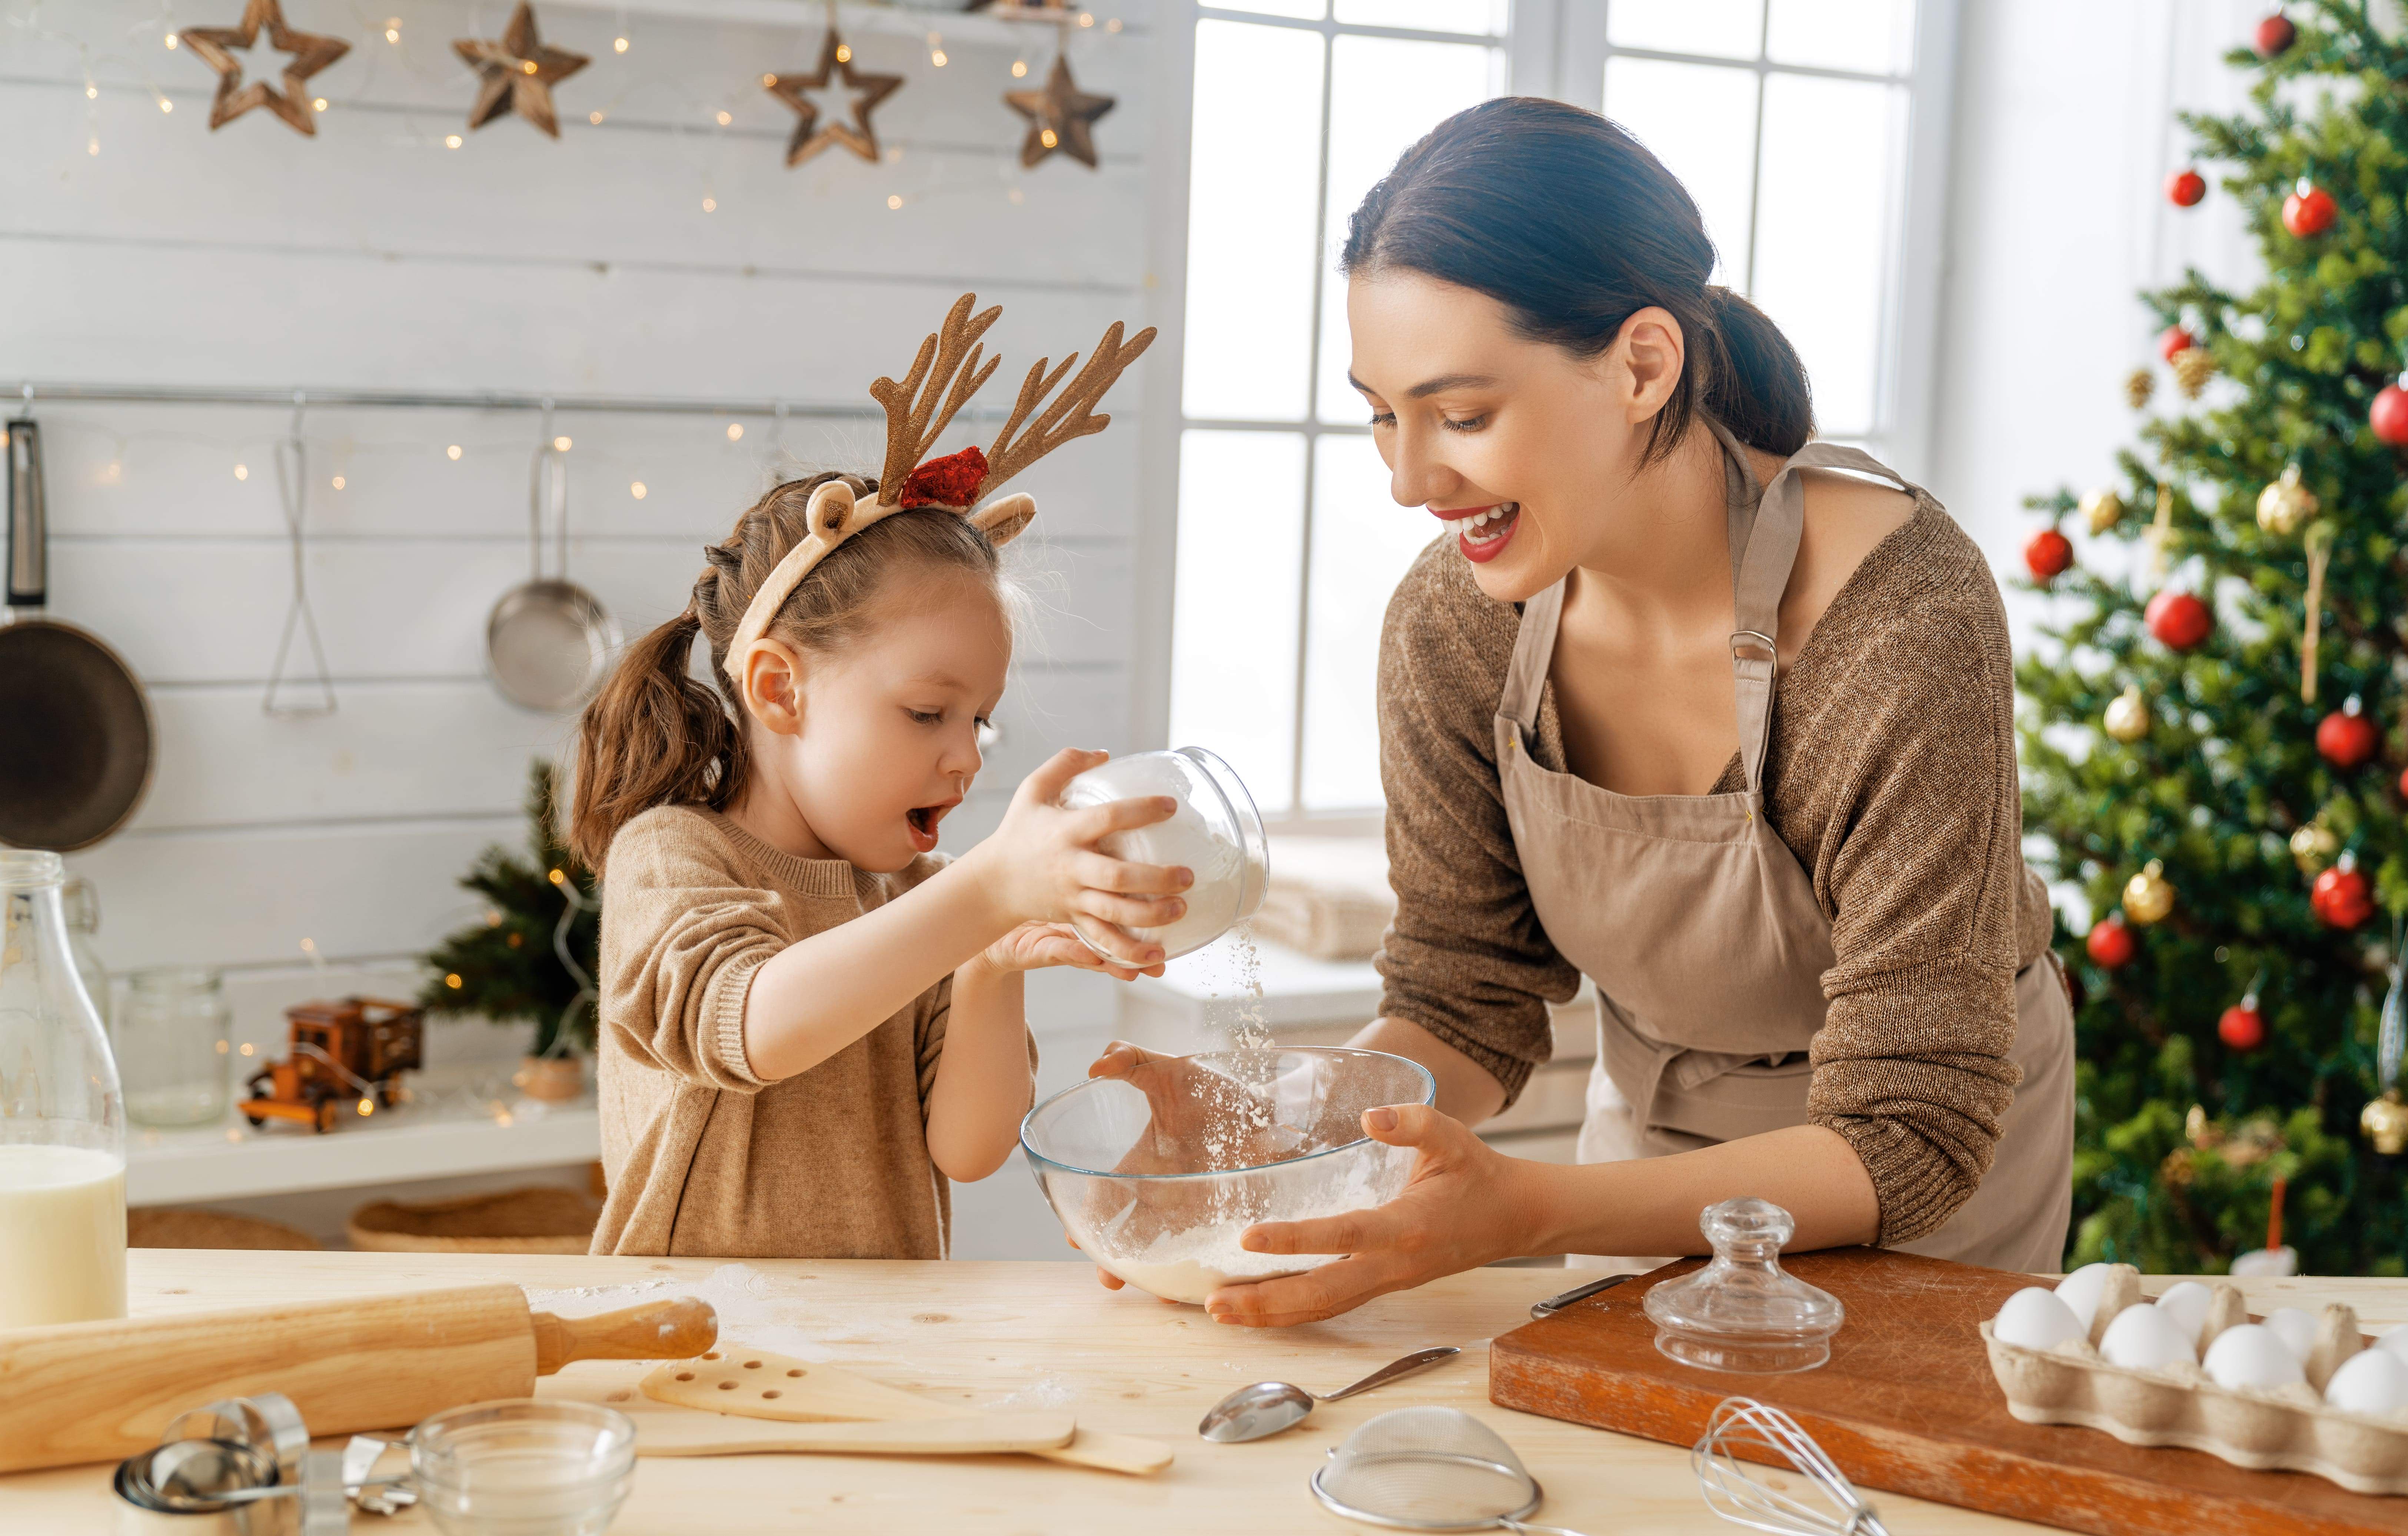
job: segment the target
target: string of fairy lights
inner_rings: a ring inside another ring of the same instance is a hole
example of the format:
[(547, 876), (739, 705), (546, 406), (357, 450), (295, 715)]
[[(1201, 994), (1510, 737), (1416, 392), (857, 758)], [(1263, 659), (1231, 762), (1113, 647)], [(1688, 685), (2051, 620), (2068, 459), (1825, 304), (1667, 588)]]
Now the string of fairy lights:
[[(250, 50), (265, 79), (243, 80), (243, 93), (264, 93), (260, 104), (308, 135), (322, 113), (369, 112), (393, 122), (387, 140), (414, 148), (460, 152), (476, 143), (475, 126), (443, 119), (450, 109), (426, 101), (429, 93), (458, 93), (480, 79), (450, 31), (352, 0), (334, 0), (351, 18), (351, 37), (284, 32), (280, 6), (271, 13), (272, 32), (244, 11), (256, 38), (229, 46)], [(1007, 92), (1004, 99), (1027, 128), (1019, 156), (993, 156), (994, 179), (958, 180), (959, 145), (913, 155), (898, 145), (856, 142), (833, 107), (808, 154), (796, 152), (811, 122), (812, 102), (792, 99), (805, 122), (790, 144), (788, 165), (799, 165), (833, 138), (872, 164), (893, 183), (881, 200), (890, 211), (947, 196), (990, 194), (999, 183), (1009, 202), (1025, 202), (1023, 175), (1059, 151), (1092, 166), (1096, 160), (1088, 124), (1110, 109), (1113, 99), (1080, 92), (1068, 74), (1070, 40), (1123, 34), (1123, 18), (1076, 7), (1077, 0), (1002, 1), (966, 15), (1039, 24), (1010, 31), (1054, 39), (1054, 73), (1043, 88)], [(193, 1), (163, 0), (112, 32), (93, 36), (75, 29), (91, 17), (72, 0), (30, 0), (20, 9), (0, 13), (0, 47), (47, 45), (72, 50), (81, 84), (85, 154), (103, 153), (103, 95), (135, 92), (168, 116), (202, 84), (168, 63), (208, 48), (195, 35), (231, 36), (227, 30), (195, 26)], [(764, 72), (754, 77), (703, 81), (652, 74), (577, 79), (579, 89), (610, 93), (566, 115), (591, 130), (620, 122), (711, 148), (779, 136), (776, 129), (739, 124), (743, 107), (784, 80), (838, 98), (866, 79), (905, 80), (855, 73), (852, 45), (839, 36), (839, 7), (831, 0), (824, 8), (800, 4), (796, 30), (807, 44), (824, 41), (840, 78)], [(880, 0), (844, 0), (855, 19), (877, 18), (883, 33), (912, 26), (931, 71), (955, 65), (938, 15)], [(333, 58), (309, 65), (312, 72), (338, 61), (351, 72), (339, 94), (295, 75), (283, 76), (291, 99), (275, 91), (271, 46), (328, 44)], [(532, 8), (521, 4), (493, 54), (531, 76), (529, 91), (552, 84), (546, 53), (573, 61), (574, 75), (589, 61), (539, 42), (534, 57), (521, 61), (502, 49)], [(609, 62), (648, 52), (625, 5), (615, 7)], [(708, 159), (695, 165), (699, 186), (694, 205), (709, 215), (725, 207), (724, 177)], [(1011, 82), (1029, 82), (1045, 65), (1041, 50), (1018, 45), (1008, 69)], [(875, 97), (854, 94), (853, 119), (866, 130)], [(209, 118), (219, 127), (236, 75), (228, 75)], [(823, 172), (810, 191), (827, 191), (834, 179)], [(208, 62), (223, 70), (223, 52)]]

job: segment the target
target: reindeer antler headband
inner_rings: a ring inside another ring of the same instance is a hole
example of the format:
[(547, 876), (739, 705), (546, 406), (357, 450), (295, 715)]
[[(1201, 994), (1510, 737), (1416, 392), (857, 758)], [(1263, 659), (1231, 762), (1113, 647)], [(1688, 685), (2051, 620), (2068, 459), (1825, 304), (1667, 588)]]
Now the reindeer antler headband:
[(808, 535), (785, 554), (753, 596), (730, 642), (724, 666), (740, 690), (744, 665), (781, 605), (802, 579), (845, 539), (895, 512), (931, 505), (957, 511), (1000, 547), (1022, 532), (1037, 512), (1033, 499), (1021, 493), (979, 505), (1010, 478), (1067, 441), (1104, 430), (1111, 419), (1092, 409), (1129, 364), (1147, 350), (1156, 332), (1149, 326), (1123, 344), (1121, 322), (1110, 325), (1074, 380), (1040, 410), (1037, 409), (1079, 360), (1075, 352), (1049, 372), (1050, 359), (1041, 358), (1028, 370), (1014, 408), (990, 451), (973, 447), (922, 463), (955, 413), (997, 369), (999, 356), (981, 364), (982, 337), (1002, 312), (999, 305), (972, 316), (975, 294), (965, 294), (953, 304), (939, 332), (926, 337), (904, 382), (882, 377), (868, 390), (887, 415), (884, 461), (876, 495), (862, 501), (844, 480), (831, 480), (813, 490), (807, 506)]

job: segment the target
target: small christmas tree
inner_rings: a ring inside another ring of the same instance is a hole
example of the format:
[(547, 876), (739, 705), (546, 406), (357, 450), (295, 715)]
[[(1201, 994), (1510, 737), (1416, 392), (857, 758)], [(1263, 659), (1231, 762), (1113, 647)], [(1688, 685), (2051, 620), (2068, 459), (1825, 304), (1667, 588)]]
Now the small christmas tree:
[(529, 830), (526, 856), (498, 845), (487, 848), (459, 883), (490, 903), (484, 920), (452, 933), (424, 957), (434, 974), (420, 994), (418, 1002), (433, 1015), (481, 1015), (496, 1023), (535, 1021), (535, 1055), (553, 1055), (570, 1041), (591, 1051), (595, 1030), (594, 978), (598, 966), (599, 903), (595, 877), (572, 856), (559, 834), (552, 767), (538, 759), (531, 767), (526, 803)]
[[(2095, 926), (2057, 938), (2081, 987), (2075, 1213), (2069, 1264), (2110, 1257), (2158, 1272), (2222, 1271), (2240, 1252), (2261, 1246), (2273, 1212), (2310, 1272), (2400, 1274), (2408, 1256), (2408, 1203), (2401, 1199), (2408, 1109), (2390, 1096), (2400, 1056), (2396, 920), (2407, 909), (2408, 610), (2401, 604), (2408, 399), (2398, 380), (2408, 337), (2408, 48), (2377, 31), (2360, 0), (2313, 0), (2265, 19), (2230, 63), (2260, 72), (2245, 113), (2183, 117), (2201, 158), (2229, 168), (2221, 186), (2245, 208), (2267, 274), (2248, 294), (2229, 293), (2197, 272), (2146, 298), (2181, 398), (2140, 429), (2144, 451), (2120, 456), (2120, 485), (2032, 501), (2056, 521), (2076, 513), (2094, 538), (2131, 542), (2128, 578), (2086, 570), (2053, 525), (2026, 548), (2035, 582), (2057, 597), (2040, 652), (2020, 665), (2027, 830), (2043, 841), (2042, 870), (2087, 891)], [(2208, 195), (2202, 179), (2185, 170), (2166, 189), (2178, 208)], [(2136, 409), (2155, 393), (2146, 370), (2130, 381)], [(2330, 81), (2304, 110), (2302, 83)]]

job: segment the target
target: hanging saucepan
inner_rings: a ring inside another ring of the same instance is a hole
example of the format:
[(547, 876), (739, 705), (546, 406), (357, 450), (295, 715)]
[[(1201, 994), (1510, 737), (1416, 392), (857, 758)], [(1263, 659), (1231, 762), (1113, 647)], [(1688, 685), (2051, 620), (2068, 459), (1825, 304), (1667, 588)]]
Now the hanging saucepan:
[[(497, 689), (510, 701), (529, 710), (552, 712), (577, 708), (597, 688), (620, 642), (620, 631), (608, 611), (593, 595), (567, 580), (567, 491), (565, 452), (553, 445), (548, 410), (533, 467), (530, 513), (531, 579), (504, 594), (490, 612), (487, 634), (488, 666)], [(542, 524), (549, 510), (556, 530), (558, 576), (545, 576)]]
[(64, 852), (91, 846), (119, 829), (133, 814), (150, 781), (154, 728), (145, 691), (130, 668), (108, 646), (80, 628), (44, 618), (47, 578), (46, 526), (38, 433), (33, 421), (21, 419), (7, 423), (8, 536), (5, 622), (0, 622), (0, 844)]

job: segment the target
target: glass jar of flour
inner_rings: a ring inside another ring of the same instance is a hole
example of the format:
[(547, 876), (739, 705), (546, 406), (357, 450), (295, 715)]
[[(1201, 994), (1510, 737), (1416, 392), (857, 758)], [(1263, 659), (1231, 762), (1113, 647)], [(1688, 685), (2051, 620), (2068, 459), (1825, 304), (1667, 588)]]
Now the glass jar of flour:
[[(1141, 753), (1114, 759), (1072, 779), (1062, 795), (1062, 804), (1074, 808), (1129, 798), (1166, 795), (1178, 802), (1179, 809), (1168, 821), (1108, 836), (1098, 846), (1111, 855), (1127, 861), (1191, 868), (1196, 882), (1185, 894), (1187, 912), (1168, 926), (1125, 930), (1162, 946), (1172, 959), (1212, 942), (1261, 907), (1268, 883), (1268, 840), (1253, 798), (1233, 769), (1216, 754), (1197, 747), (1171, 751)], [(1092, 949), (1106, 955), (1085, 927), (1095, 920), (1082, 918), (1077, 925)]]
[(124, 1132), (118, 1074), (98, 1012), (72, 954), (63, 902), (64, 865), (55, 853), (0, 849), (0, 1329), (125, 1315)]

